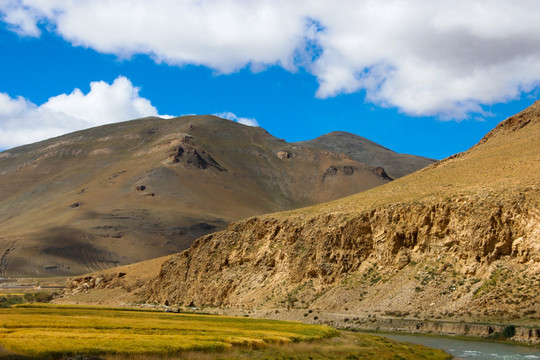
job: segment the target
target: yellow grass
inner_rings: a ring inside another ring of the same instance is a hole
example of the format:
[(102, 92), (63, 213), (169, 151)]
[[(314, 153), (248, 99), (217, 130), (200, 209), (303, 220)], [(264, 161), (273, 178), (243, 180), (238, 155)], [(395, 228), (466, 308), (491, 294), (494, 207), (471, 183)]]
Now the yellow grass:
[(0, 310), (0, 345), (10, 352), (28, 356), (53, 356), (82, 353), (87, 354), (173, 354), (190, 350), (225, 350), (237, 346), (241, 346), (253, 348), (262, 347), (272, 343), (286, 343), (319, 339), (336, 335), (337, 331), (332, 328), (291, 322), (190, 314), (175, 314), (152, 311), (138, 311), (91, 307), (74, 307), (43, 305), (27, 305)]
[(66, 306), (46, 304), (32, 304), (0, 309), (0, 360), (46, 359), (64, 359), (75, 354), (98, 355), (108, 360), (156, 360), (166, 359), (229, 360), (243, 358), (258, 360), (280, 359), (315, 360), (332, 359), (415, 360), (419, 359), (446, 360), (452, 358), (442, 351), (394, 341), (371, 335), (340, 332), (330, 327), (272, 320), (193, 314), (178, 314), (150, 311), (84, 306)]
[(20, 291), (14, 290), (13, 291), (7, 290), (0, 290), (0, 296), (22, 296), (26, 293)]

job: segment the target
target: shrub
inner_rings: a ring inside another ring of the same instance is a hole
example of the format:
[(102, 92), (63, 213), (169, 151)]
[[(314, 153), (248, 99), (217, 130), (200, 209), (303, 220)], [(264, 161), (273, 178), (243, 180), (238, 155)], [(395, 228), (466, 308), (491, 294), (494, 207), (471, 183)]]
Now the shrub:
[(516, 333), (516, 329), (514, 325), (510, 325), (505, 327), (501, 335), (502, 335), (503, 338), (512, 338)]

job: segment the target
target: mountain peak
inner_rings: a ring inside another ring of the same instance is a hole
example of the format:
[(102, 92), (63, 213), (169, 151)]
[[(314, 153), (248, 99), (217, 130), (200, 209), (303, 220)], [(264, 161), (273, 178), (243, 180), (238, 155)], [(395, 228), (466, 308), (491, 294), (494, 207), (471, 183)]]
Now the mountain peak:
[(353, 159), (373, 167), (383, 167), (392, 178), (398, 178), (406, 175), (432, 164), (435, 160), (412, 155), (402, 154), (397, 153), (379, 144), (358, 135), (342, 131), (334, 131), (311, 140), (297, 143), (302, 146), (307, 147), (320, 148), (332, 151), (341, 152), (346, 154)]
[(540, 100), (537, 100), (530, 106), (524, 110), (502, 121), (479, 142), (480, 144), (485, 142), (491, 138), (510, 132), (516, 131), (532, 124), (540, 122)]

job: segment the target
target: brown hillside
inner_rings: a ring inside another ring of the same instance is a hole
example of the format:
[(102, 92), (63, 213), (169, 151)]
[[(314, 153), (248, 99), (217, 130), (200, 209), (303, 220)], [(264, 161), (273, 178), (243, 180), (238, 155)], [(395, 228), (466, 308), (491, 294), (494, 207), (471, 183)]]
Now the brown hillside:
[(274, 137), (261, 128), (249, 127), (212, 116), (187, 116), (173, 119), (148, 118), (99, 127), (62, 136), (0, 153), (0, 276), (42, 276), (79, 274), (175, 253), (185, 249), (198, 237), (224, 228), (232, 221), (254, 215), (311, 205), (359, 192), (389, 182), (383, 170), (360, 163), (341, 153), (295, 146)]
[(187, 250), (166, 261), (148, 293), (149, 301), (172, 304), (214, 305), (234, 308), (265, 309), (292, 307), (340, 313), (406, 313), (419, 318), (468, 314), (475, 319), (538, 319), (540, 312), (540, 124), (540, 101), (529, 108), (504, 121), (470, 150), (436, 163), (414, 174), (351, 197), (307, 208), (250, 218), (230, 225), (227, 230), (202, 237)]
[(346, 132), (337, 131), (319, 137), (313, 140), (295, 143), (297, 145), (301, 146), (340, 152), (349, 156), (353, 159), (371, 166), (384, 168), (391, 178), (396, 178), (402, 177), (427, 166), (435, 162), (435, 160), (413, 155), (404, 154), (400, 154), (362, 137)]

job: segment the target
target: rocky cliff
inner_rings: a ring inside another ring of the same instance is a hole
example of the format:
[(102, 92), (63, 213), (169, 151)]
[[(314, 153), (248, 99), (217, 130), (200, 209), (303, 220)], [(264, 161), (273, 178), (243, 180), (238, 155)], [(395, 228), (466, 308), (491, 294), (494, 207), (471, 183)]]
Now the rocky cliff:
[[(318, 216), (292, 216), (286, 219), (254, 218), (230, 226), (226, 231), (201, 238), (189, 249), (165, 262), (153, 288), (151, 300), (172, 303), (237, 307), (313, 307), (336, 311), (346, 307), (427, 313), (458, 312), (487, 312), (491, 315), (537, 314), (538, 300), (540, 252), (540, 213), (536, 204), (527, 199), (527, 191), (521, 192), (502, 201), (492, 194), (486, 194), (484, 199), (463, 196), (438, 203), (398, 204), (373, 209), (355, 214), (337, 212)], [(520, 291), (511, 285), (516, 283), (522, 284)]]
[(147, 289), (148, 300), (167, 304), (202, 305), (255, 309), (298, 308), (354, 314), (385, 312), (411, 314), (417, 318), (455, 317), (507, 321), (518, 319), (537, 325), (540, 314), (540, 211), (539, 199), (540, 149), (540, 102), (506, 120), (469, 151), (438, 162), (417, 173), (352, 197), (308, 208), (256, 217), (232, 224), (224, 231), (202, 237), (187, 250), (172, 257), (164, 263), (158, 276)]

